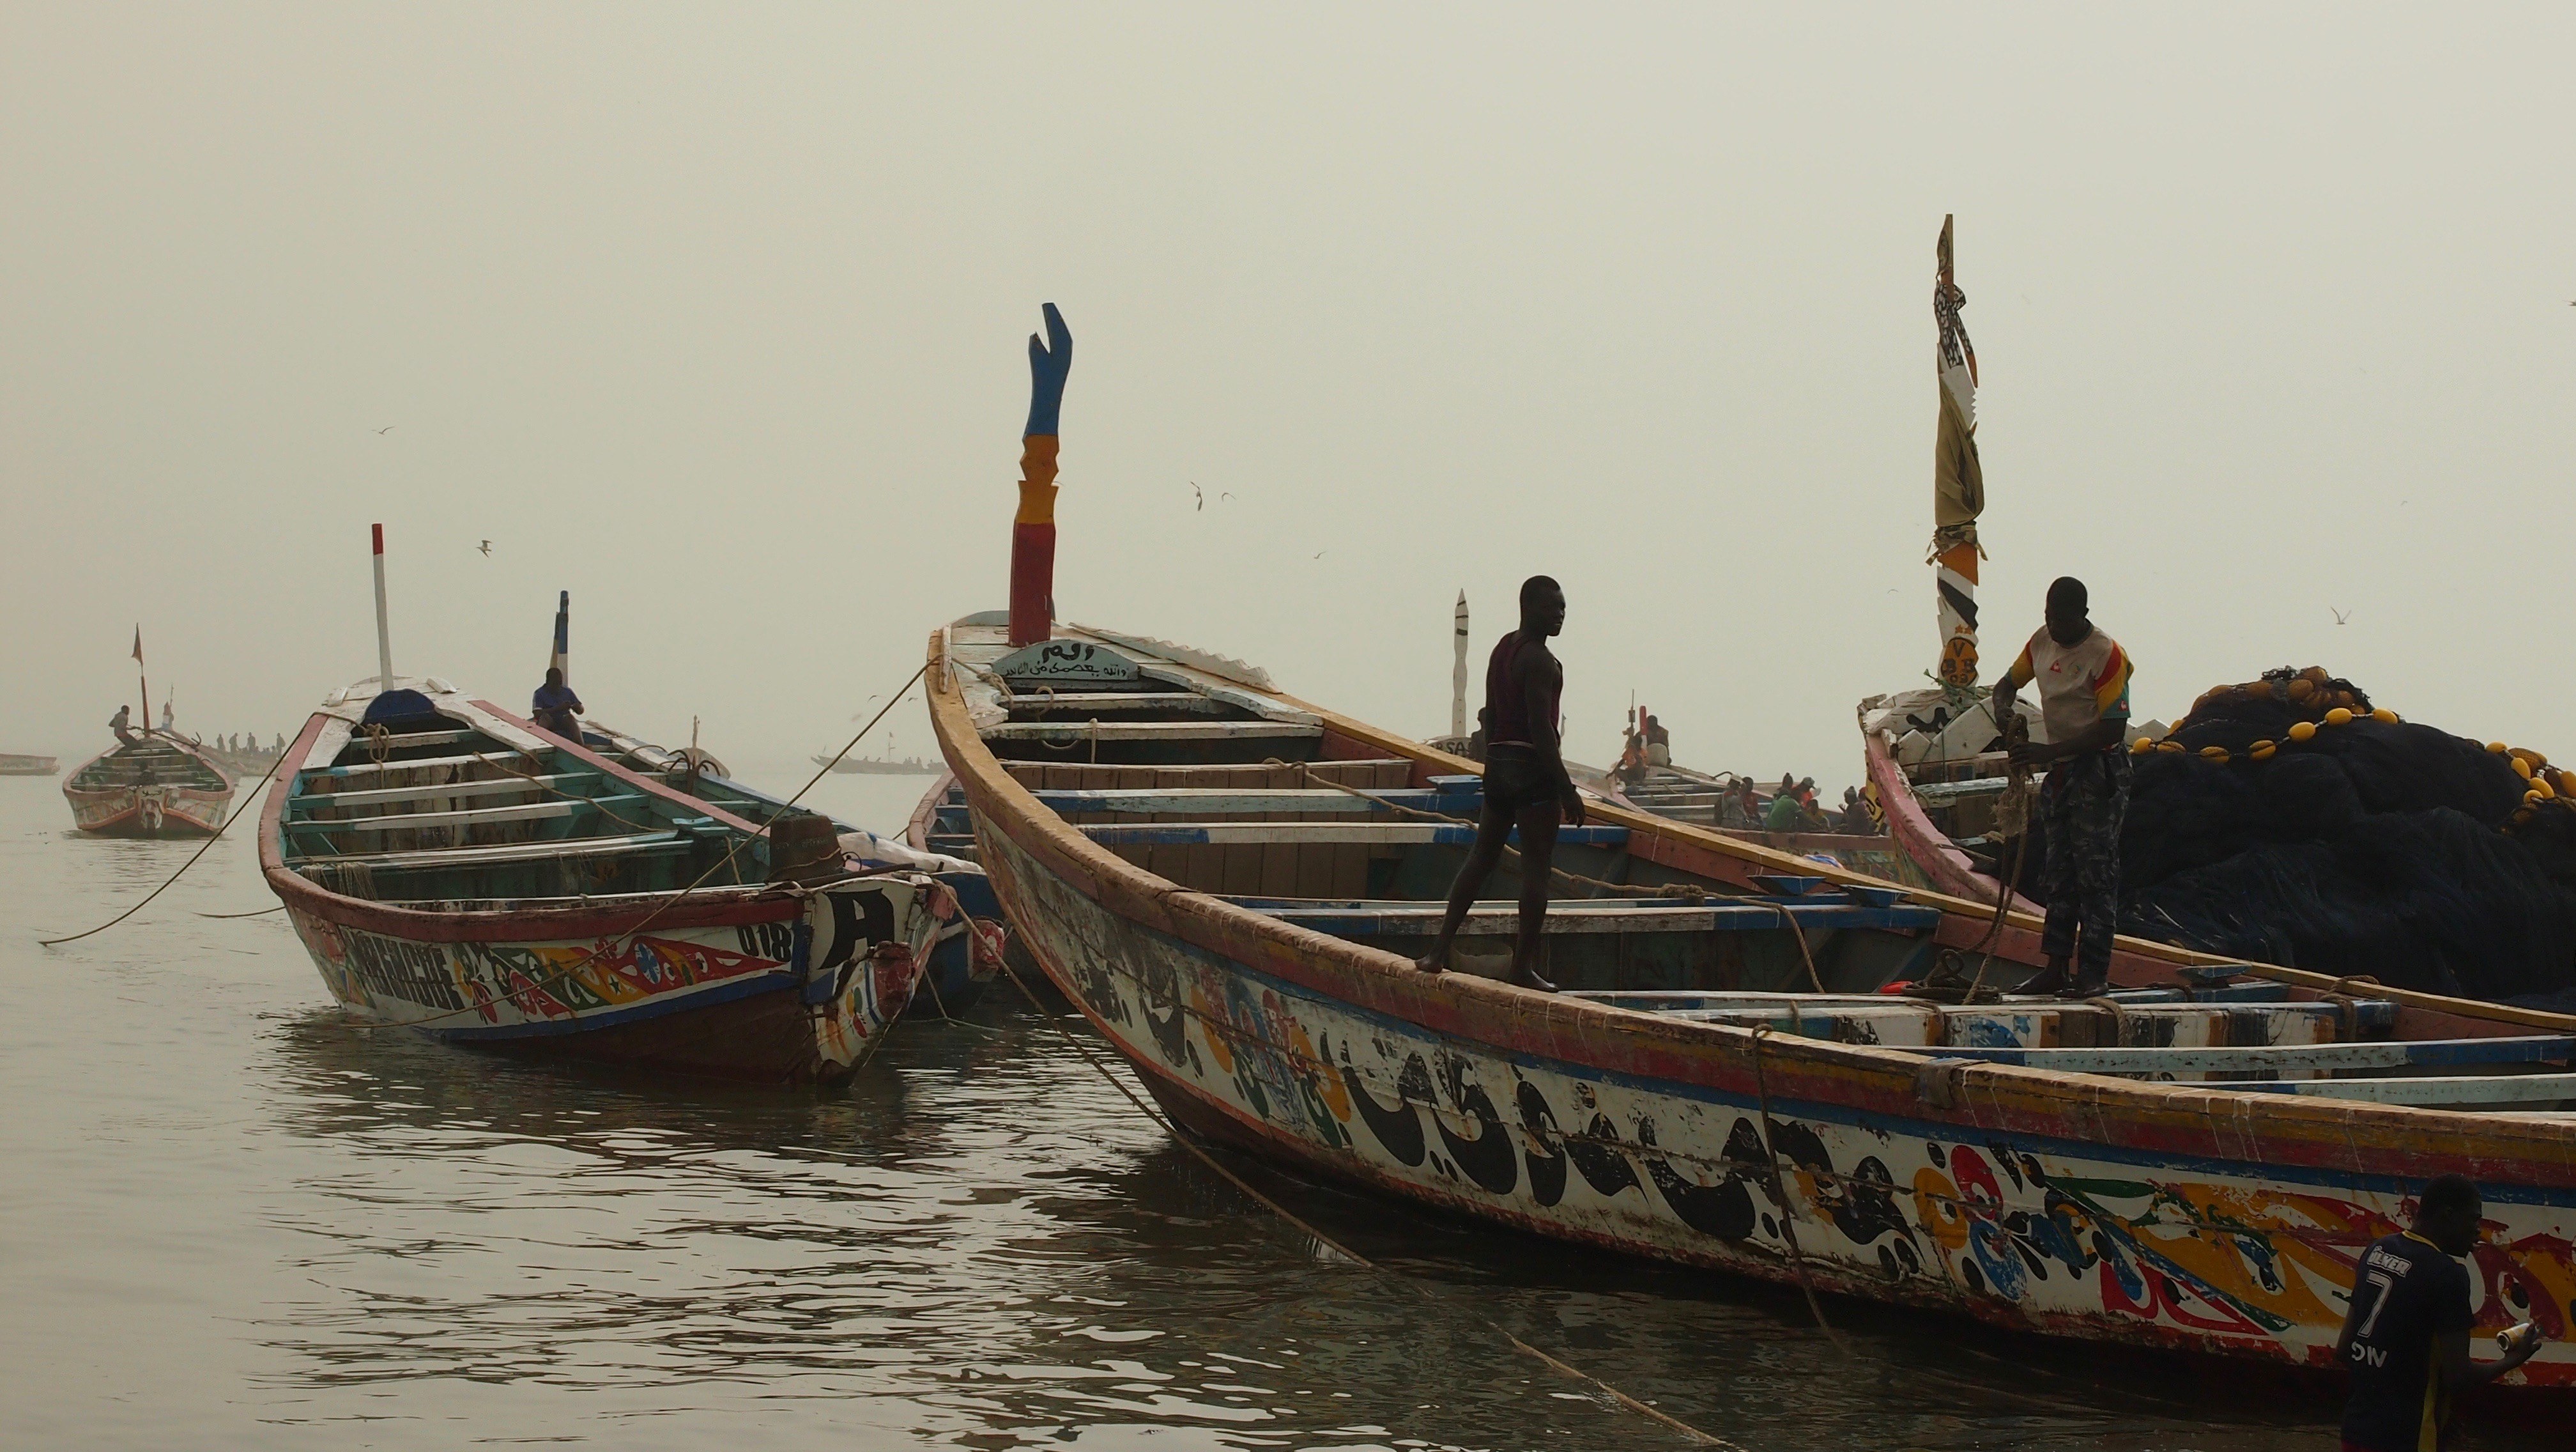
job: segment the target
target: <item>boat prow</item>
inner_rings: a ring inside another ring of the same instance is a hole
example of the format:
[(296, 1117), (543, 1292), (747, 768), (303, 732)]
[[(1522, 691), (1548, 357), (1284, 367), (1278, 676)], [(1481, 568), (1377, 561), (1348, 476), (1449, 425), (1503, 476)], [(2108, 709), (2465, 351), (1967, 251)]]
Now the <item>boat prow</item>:
[(208, 753), (182, 737), (156, 730), (143, 732), (82, 764), (64, 779), (62, 787), (78, 829), (91, 835), (136, 838), (187, 838), (211, 836), (223, 826), (237, 788)]

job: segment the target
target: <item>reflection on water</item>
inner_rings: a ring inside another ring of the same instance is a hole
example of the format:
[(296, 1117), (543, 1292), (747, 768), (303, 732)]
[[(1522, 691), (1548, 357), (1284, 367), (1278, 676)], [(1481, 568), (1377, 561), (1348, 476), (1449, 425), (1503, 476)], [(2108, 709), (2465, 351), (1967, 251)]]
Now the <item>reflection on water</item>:
[(2199, 1366), (2095, 1354), (1853, 1303), (1828, 1305), (1858, 1354), (1842, 1361), (1793, 1293), (1458, 1225), (1241, 1165), (1257, 1184), (1404, 1280), (1342, 1262), (1269, 1216), (1138, 1118), (1034, 1009), (1004, 991), (963, 1024), (909, 1023), (855, 1081), (834, 1091), (758, 1091), (489, 1058), (357, 1027), (333, 1011), (279, 918), (220, 923), (191, 915), (263, 905), (247, 853), (226, 845), (132, 925), (59, 951), (29, 949), (27, 927), (87, 927), (156, 882), (190, 847), (69, 840), (13, 793), (0, 798), (0, 878), (14, 930), (0, 957), (20, 1010), (0, 1023), (0, 1151), (17, 1172), (0, 1197), (0, 1252), (18, 1284), (0, 1306), (0, 1445), (422, 1446), (537, 1440), (628, 1447), (1076, 1444), (1083, 1447), (1675, 1447), (1676, 1437), (1513, 1354), (1487, 1320), (1747, 1448), (1846, 1446), (2276, 1449), (2331, 1447), (2329, 1392), (2297, 1382), (2213, 1390)]

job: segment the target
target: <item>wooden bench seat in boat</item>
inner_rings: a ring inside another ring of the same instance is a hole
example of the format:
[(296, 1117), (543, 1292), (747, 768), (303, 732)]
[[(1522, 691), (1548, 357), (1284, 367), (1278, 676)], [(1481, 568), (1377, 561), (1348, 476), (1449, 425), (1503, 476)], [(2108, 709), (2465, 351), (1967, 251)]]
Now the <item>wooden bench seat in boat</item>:
[(505, 823), (575, 817), (596, 812), (615, 812), (630, 807), (641, 817), (645, 798), (639, 794), (624, 794), (601, 798), (559, 799), (488, 807), (342, 818), (304, 818), (285, 822), (286, 830), (331, 833), (372, 833), (440, 828), (469, 828)]
[(1395, 805), (1424, 811), (1447, 810), (1456, 796), (1418, 788), (1372, 789), (1372, 796), (1364, 797), (1331, 788), (1238, 788), (1216, 787), (1130, 787), (1081, 790), (1041, 790), (1035, 793), (1041, 803), (1071, 820), (1088, 815), (1140, 815), (1367, 814), (1387, 812)]
[(492, 767), (495, 763), (508, 762), (514, 765), (531, 757), (542, 761), (554, 755), (551, 747), (542, 753), (524, 753), (496, 746), (480, 754), (467, 754), (382, 762), (362, 761), (307, 771), (303, 776), (310, 781), (348, 780), (389, 772), (447, 768)]
[(2114, 1075), (2152, 1075), (2179, 1072), (2255, 1072), (2269, 1069), (2366, 1070), (2566, 1062), (2576, 1048), (2576, 1037), (2544, 1035), (2440, 1040), (2394, 1040), (2291, 1045), (2021, 1049), (1949, 1048), (1941, 1055), (2066, 1072)]
[[(1780, 994), (1612, 992), (1582, 994), (1591, 1000), (1698, 1021), (1749, 1027), (1759, 1024), (1806, 1037), (1930, 1051), (1940, 1055), (1984, 1059), (1984, 1050), (2137, 1049), (2296, 1046), (2345, 1042), (2346, 1008), (2327, 1002), (2121, 1004), (2117, 1010), (2098, 1004), (2035, 999), (1969, 1007), (1874, 995), (1817, 996)], [(2361, 1000), (2349, 1009), (2351, 1041), (2386, 1034), (2395, 1026), (2397, 1005), (2387, 1000)]]
[[(1718, 898), (1699, 904), (1667, 904), (1655, 899), (1576, 899), (1551, 902), (1542, 930), (1549, 935), (1624, 933), (1689, 933), (1778, 930), (1791, 920), (1801, 928), (1862, 927), (1895, 930), (1925, 930), (1939, 925), (1941, 913), (1932, 907), (1872, 906), (1837, 897), (1815, 902), (1775, 898), (1736, 900)], [(1336, 937), (1432, 936), (1445, 913), (1445, 904), (1402, 901), (1321, 905), (1255, 906), (1265, 915)], [(1517, 932), (1517, 904), (1491, 903), (1472, 907), (1460, 930), (1463, 935), (1509, 935)]]
[(1122, 715), (1160, 713), (1243, 719), (1257, 719), (1237, 705), (1194, 693), (1123, 692), (1016, 695), (1002, 699), (1013, 720), (1044, 719), (1051, 716)]
[(1327, 781), (1375, 790), (1404, 789), (1410, 782), (1411, 763), (1393, 758), (1293, 762), (1146, 764), (1008, 760), (1000, 764), (1018, 783), (1032, 790), (1085, 790), (1157, 787), (1227, 787), (1286, 789)]
[(2576, 1102), (2576, 1073), (2560, 1073), (2497, 1075), (2462, 1074), (2431, 1077), (2372, 1077), (2345, 1079), (2288, 1079), (2226, 1082), (2223, 1087), (2231, 1091), (2288, 1094), (2420, 1107)]
[(1320, 741), (1324, 729), (1318, 724), (1258, 720), (1193, 722), (1063, 720), (1059, 721), (1015, 721), (987, 728), (981, 733), (986, 741), (1041, 741), (1053, 744), (1091, 741), (1112, 742)]
[(482, 733), (476, 730), (460, 728), (454, 729), (390, 734), (382, 738), (370, 738), (362, 734), (352, 738), (352, 749), (373, 753), (379, 751), (390, 752), (453, 745), (482, 738)]
[(1963, 798), (2001, 794), (2009, 785), (2009, 778), (1993, 777), (1942, 783), (1918, 784), (1913, 791), (1917, 799), (1927, 805), (1945, 805)]
[(289, 798), (289, 810), (303, 812), (364, 806), (386, 807), (455, 799), (467, 799), (546, 789), (563, 790), (603, 780), (597, 772), (544, 774), (530, 777), (506, 776), (432, 785), (417, 785), (307, 794)]
[[(1097, 843), (1112, 846), (1160, 846), (1298, 844), (1370, 846), (1436, 845), (1471, 846), (1477, 830), (1473, 824), (1424, 821), (1352, 822), (1255, 821), (1251, 822), (1174, 822), (1143, 824), (1085, 824), (1077, 828)], [(1627, 842), (1628, 828), (1589, 825), (1558, 830), (1558, 845), (1618, 846)]]
[(307, 857), (293, 865), (299, 868), (356, 865), (378, 868), (440, 867), (449, 868), (532, 862), (560, 858), (592, 858), (691, 849), (698, 840), (690, 833), (678, 829), (607, 837), (552, 839), (513, 843)]

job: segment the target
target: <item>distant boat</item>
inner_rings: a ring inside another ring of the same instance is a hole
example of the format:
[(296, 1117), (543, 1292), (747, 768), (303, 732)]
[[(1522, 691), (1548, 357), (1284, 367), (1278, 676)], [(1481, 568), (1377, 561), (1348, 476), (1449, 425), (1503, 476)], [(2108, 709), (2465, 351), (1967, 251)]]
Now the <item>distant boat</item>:
[(847, 1077), (876, 1050), (913, 995), (941, 927), (959, 916), (954, 896), (923, 872), (865, 872), (844, 857), (828, 820), (765, 803), (755, 817), (740, 794), (707, 791), (677, 752), (656, 769), (635, 744), (577, 745), (439, 681), (403, 679), (385, 693), (372, 680), (328, 696), (293, 743), (264, 807), (258, 835), (262, 870), (333, 996), (356, 1015), (449, 1042), (538, 1055), (774, 1082), (828, 1082)]
[(51, 776), (58, 774), (59, 768), (57, 758), (47, 755), (11, 754), (0, 753), (0, 775)]
[(867, 774), (921, 776), (937, 776), (947, 771), (943, 762), (926, 762), (917, 757), (897, 761), (889, 758), (871, 758), (845, 757), (835, 761), (832, 757), (818, 754), (811, 758), (816, 765), (829, 767), (834, 774)]
[(211, 836), (223, 823), (236, 788), (214, 760), (193, 742), (152, 730), (83, 763), (64, 780), (62, 787), (79, 830), (93, 835), (138, 838), (177, 838)]

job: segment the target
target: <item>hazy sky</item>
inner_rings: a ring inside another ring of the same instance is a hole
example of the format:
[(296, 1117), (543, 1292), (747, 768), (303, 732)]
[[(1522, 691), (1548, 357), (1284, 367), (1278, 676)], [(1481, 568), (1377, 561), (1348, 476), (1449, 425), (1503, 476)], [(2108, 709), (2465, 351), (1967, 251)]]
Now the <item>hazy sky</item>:
[[(561, 587), (574, 593), (575, 682), (602, 719), (747, 755), (836, 746), (859, 708), (909, 674), (936, 623), (1002, 604), (1029, 331), (1054, 300), (1078, 337), (1065, 414), (1058, 598), (1067, 618), (1176, 638), (1265, 664), (1285, 688), (1412, 735), (1446, 729), (1450, 602), (1469, 591), (1480, 659), (1532, 571), (1566, 584), (1570, 748), (1606, 760), (1632, 689), (1665, 717), (1685, 764), (1855, 777), (1854, 699), (1918, 683), (1936, 655), (1929, 568), (1933, 237), (1952, 211), (1983, 388), (1989, 666), (2007, 661), (2056, 573), (2090, 581), (2097, 620), (2132, 649), (2142, 717), (2273, 665), (2325, 664), (2411, 717), (2576, 758), (2567, 621), (2576, 339), (2576, 12), (2566, 7), (2088, 7), (1121, 7), (165, 6), (0, 8), (1, 749), (88, 754), (132, 680), (133, 626), (189, 727), (292, 732), (323, 690), (374, 672), (366, 525), (391, 539), (394, 663), (524, 707)], [(929, 744), (910, 706), (896, 744)]]

